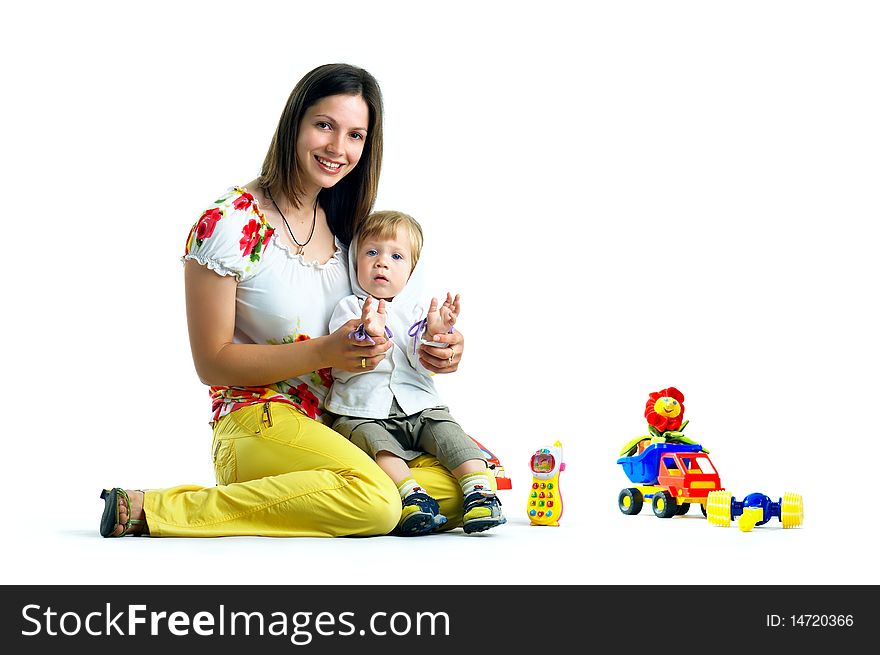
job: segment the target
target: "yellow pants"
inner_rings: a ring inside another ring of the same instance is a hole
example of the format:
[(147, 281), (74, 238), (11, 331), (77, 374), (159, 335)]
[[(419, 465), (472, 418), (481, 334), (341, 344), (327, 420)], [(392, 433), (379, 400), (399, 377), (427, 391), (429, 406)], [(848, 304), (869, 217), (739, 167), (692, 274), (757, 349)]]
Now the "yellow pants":
[[(217, 487), (186, 486), (145, 491), (145, 515), (151, 536), (207, 537), (245, 535), (280, 536), (367, 536), (388, 534), (398, 525), (402, 501), (394, 483), (367, 454), (326, 426), (303, 415), (293, 407), (276, 402), (241, 408), (215, 423), (213, 449)], [(460, 526), (462, 513), (462, 491), (456, 479), (433, 456), (425, 455), (409, 463), (416, 481), (439, 502), (441, 512), (449, 519), (444, 529)]]

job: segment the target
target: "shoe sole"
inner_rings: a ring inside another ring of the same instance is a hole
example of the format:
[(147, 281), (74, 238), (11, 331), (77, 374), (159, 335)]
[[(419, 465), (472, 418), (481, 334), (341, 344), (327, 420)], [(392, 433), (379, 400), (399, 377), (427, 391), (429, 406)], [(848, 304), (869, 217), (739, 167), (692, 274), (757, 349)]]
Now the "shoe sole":
[(398, 533), (404, 536), (418, 536), (430, 533), (446, 523), (447, 519), (441, 515), (434, 515), (428, 512), (414, 512), (404, 520), (402, 524), (398, 527)]
[(105, 503), (99, 529), (101, 536), (105, 538), (115, 536), (112, 534), (118, 522), (118, 490), (116, 488), (102, 490), (100, 497)]
[(482, 532), (506, 523), (506, 518), (502, 517), (484, 517), (482, 518), (477, 518), (462, 525), (463, 529), (466, 534), (470, 534), (476, 532)]

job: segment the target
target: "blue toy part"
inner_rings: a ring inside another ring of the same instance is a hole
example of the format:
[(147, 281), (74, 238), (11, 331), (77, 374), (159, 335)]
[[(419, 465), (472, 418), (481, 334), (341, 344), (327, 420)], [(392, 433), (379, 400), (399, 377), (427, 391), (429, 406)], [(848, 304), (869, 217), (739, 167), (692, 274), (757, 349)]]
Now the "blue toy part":
[(748, 494), (742, 501), (737, 501), (729, 491), (717, 491), (709, 493), (707, 518), (710, 524), (725, 527), (733, 520), (738, 519), (737, 524), (741, 531), (747, 532), (758, 526), (764, 525), (773, 518), (779, 519), (784, 529), (800, 526), (803, 520), (803, 501), (801, 495), (787, 492), (776, 502), (765, 494), (757, 492)]
[(756, 492), (747, 495), (741, 503), (736, 503), (735, 516), (746, 514), (754, 514), (756, 518), (761, 517), (754, 524), (755, 527), (765, 524), (772, 518), (781, 518), (781, 499), (777, 502), (773, 502), (767, 495)]
[(617, 460), (631, 482), (635, 484), (657, 485), (661, 458), (664, 453), (673, 452), (701, 452), (703, 447), (699, 444), (655, 443), (650, 445), (642, 452), (637, 455), (622, 457)]

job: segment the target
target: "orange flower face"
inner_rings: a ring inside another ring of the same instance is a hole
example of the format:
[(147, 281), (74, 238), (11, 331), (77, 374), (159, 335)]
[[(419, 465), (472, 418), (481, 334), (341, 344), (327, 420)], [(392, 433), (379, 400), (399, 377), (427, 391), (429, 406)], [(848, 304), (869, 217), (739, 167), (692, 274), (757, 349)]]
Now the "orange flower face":
[(659, 432), (672, 431), (677, 430), (681, 427), (684, 415), (683, 394), (673, 386), (660, 391), (651, 393), (645, 407), (645, 417), (650, 425), (654, 426)]

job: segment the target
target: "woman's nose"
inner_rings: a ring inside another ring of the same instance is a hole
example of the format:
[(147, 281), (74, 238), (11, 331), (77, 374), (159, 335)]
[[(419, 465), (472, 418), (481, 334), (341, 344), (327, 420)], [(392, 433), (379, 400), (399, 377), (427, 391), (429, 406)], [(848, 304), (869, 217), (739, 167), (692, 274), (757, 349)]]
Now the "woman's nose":
[(331, 138), (326, 147), (328, 152), (334, 154), (339, 154), (343, 151), (342, 140), (342, 136), (335, 138)]

